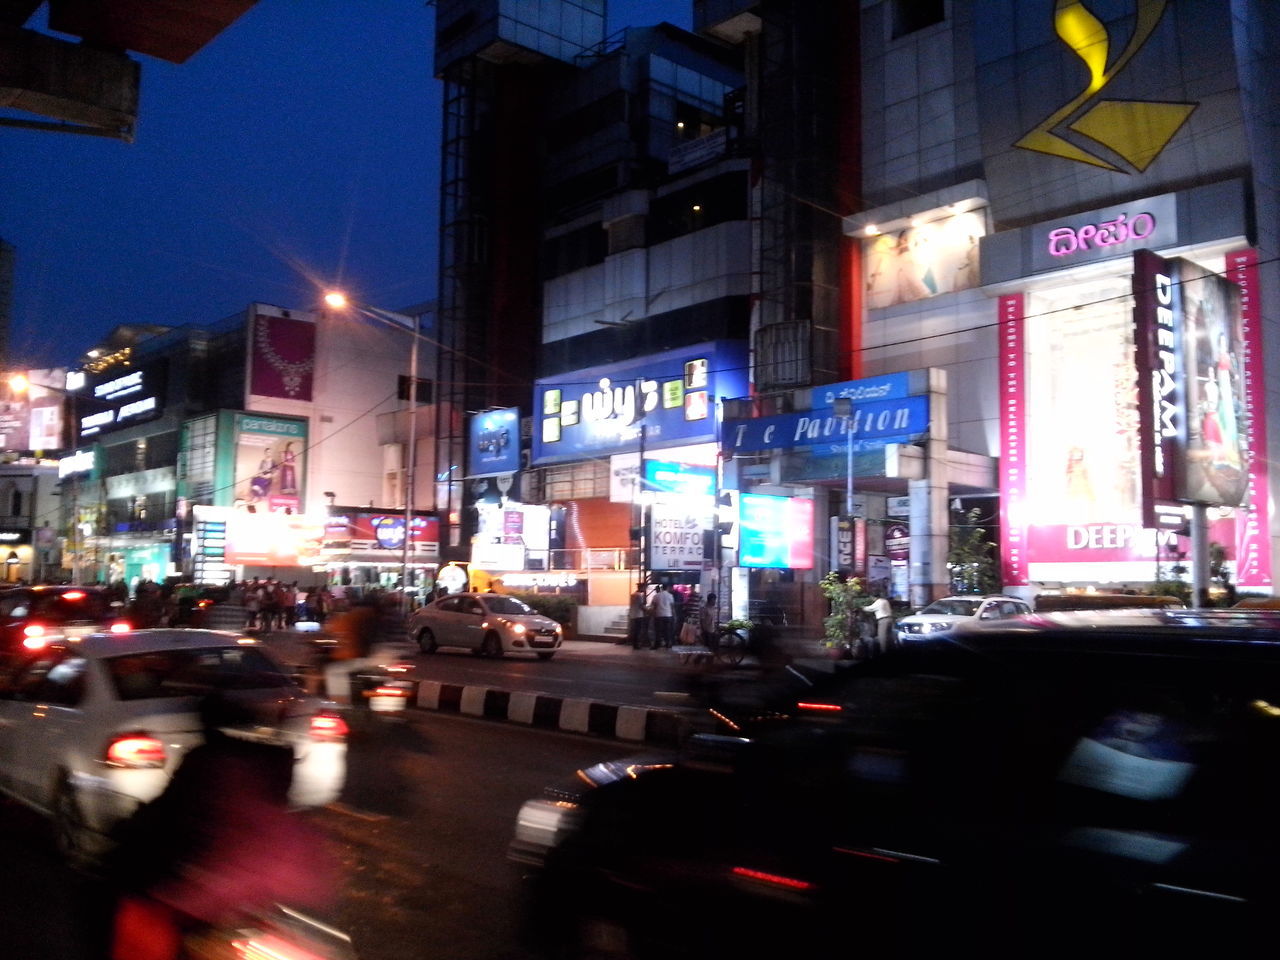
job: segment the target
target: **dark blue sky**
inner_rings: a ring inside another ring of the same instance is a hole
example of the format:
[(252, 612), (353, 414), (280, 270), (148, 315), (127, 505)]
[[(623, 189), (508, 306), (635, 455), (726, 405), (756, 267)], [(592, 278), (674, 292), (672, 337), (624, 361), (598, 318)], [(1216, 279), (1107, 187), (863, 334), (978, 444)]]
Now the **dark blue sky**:
[[(257, 300), (293, 308), (310, 308), (322, 286), (338, 282), (366, 302), (395, 308), (435, 297), (438, 169), (439, 85), (432, 77), (431, 42), (435, 11), (418, 0), (259, 0), (258, 4), (186, 64), (174, 65), (143, 57), (140, 115), (134, 143), (0, 126), (0, 236), (17, 249), (10, 357), (38, 366), (70, 362), (115, 326), (123, 323), (198, 324), (221, 320)], [(665, 20), (689, 28), (692, 0), (609, 0), (609, 30)]]

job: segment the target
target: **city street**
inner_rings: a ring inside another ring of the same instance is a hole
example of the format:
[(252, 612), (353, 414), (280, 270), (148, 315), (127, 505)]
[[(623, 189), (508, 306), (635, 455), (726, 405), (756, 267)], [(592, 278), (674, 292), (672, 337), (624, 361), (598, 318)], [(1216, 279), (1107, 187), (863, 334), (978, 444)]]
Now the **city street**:
[[(308, 815), (331, 837), (346, 880), (338, 894), (331, 920), (354, 936), (361, 960), (515, 960), (529, 956), (517, 943), (521, 875), (504, 857), (520, 803), (585, 764), (625, 755), (631, 748), (616, 743), (435, 714), (415, 713), (406, 721), (381, 721), (357, 726), (351, 740), (348, 785), (340, 803)], [(0, 875), (0, 919), (6, 931), (7, 956), (48, 960), (98, 960), (85, 947), (84, 928), (101, 906), (52, 855), (43, 823), (23, 808), (0, 803), (0, 843), (6, 851), (7, 867)]]

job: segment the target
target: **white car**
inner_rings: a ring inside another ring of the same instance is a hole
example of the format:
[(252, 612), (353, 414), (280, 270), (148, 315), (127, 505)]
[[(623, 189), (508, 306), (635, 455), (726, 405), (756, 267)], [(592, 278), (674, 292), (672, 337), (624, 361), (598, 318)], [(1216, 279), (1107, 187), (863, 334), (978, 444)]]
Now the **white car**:
[(542, 660), (551, 659), (562, 644), (564, 632), (559, 622), (538, 613), (518, 598), (494, 593), (458, 593), (441, 598), (416, 611), (409, 621), (409, 635), (424, 653), (433, 653), (440, 647), (463, 647), (483, 656), (499, 657), (506, 653), (534, 653)]
[(995, 595), (991, 596), (952, 596), (935, 600), (915, 614), (901, 618), (897, 621), (896, 630), (899, 642), (907, 643), (942, 634), (963, 622), (1005, 619), (1029, 614), (1033, 611), (1027, 602), (1013, 597)]
[(295, 755), (289, 801), (297, 807), (321, 806), (337, 799), (345, 782), (347, 725), (331, 704), (305, 693), (294, 680), (254, 639), (227, 632), (183, 629), (156, 629), (55, 639), (9, 664), (0, 679), (0, 791), (53, 818), (58, 845), (72, 862), (88, 862), (109, 849), (108, 833), (141, 805), (159, 796), (187, 752), (204, 741), (198, 707), (202, 695), (217, 689), (259, 719), (256, 727), (225, 731), (229, 734), (290, 745)]

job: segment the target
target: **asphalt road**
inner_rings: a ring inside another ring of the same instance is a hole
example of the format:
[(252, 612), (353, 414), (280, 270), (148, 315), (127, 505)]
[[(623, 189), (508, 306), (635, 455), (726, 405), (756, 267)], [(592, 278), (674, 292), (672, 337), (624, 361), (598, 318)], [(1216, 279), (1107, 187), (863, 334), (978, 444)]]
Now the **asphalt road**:
[[(631, 752), (633, 748), (608, 741), (445, 715), (416, 712), (400, 722), (374, 718), (352, 731), (348, 784), (340, 803), (306, 815), (323, 829), (343, 867), (344, 881), (328, 918), (353, 935), (361, 960), (528, 960), (518, 938), (522, 885), (519, 869), (506, 861), (505, 852), (520, 803), (579, 767)], [(0, 841), (7, 861), (0, 875), (0, 955), (21, 960), (103, 960), (89, 948), (88, 930), (106, 915), (106, 901), (62, 866), (52, 852), (44, 822), (23, 808), (0, 801)]]

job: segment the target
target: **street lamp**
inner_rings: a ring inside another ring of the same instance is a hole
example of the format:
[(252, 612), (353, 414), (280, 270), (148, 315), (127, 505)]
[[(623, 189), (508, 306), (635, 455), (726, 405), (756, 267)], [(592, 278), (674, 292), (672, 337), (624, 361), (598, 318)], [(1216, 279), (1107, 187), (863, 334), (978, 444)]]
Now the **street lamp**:
[(337, 310), (356, 310), (369, 317), (389, 325), (408, 330), (412, 335), (409, 378), (407, 460), (405, 480), (405, 511), (401, 582), (402, 595), (407, 610), (409, 603), (409, 576), (414, 497), (416, 482), (416, 452), (419, 346), (421, 335), (418, 328), (417, 318), (396, 312), (353, 302), (341, 291), (330, 291), (324, 295), (324, 301), (328, 306)]

